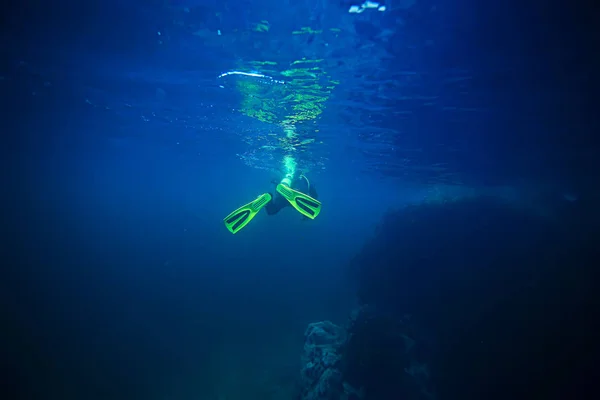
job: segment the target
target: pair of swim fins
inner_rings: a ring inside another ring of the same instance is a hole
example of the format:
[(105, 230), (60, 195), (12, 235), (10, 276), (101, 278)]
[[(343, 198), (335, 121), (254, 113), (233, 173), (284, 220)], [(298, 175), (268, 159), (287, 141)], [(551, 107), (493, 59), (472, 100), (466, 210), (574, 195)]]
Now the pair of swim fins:
[[(251, 202), (237, 209), (224, 218), (224, 222), (228, 230), (234, 234), (238, 232), (246, 226), (256, 215), (272, 198), (269, 193), (264, 193)], [(301, 192), (294, 190), (286, 185), (279, 183), (276, 189), (295, 209), (303, 215), (311, 219), (317, 218), (321, 210), (321, 203), (317, 200)]]

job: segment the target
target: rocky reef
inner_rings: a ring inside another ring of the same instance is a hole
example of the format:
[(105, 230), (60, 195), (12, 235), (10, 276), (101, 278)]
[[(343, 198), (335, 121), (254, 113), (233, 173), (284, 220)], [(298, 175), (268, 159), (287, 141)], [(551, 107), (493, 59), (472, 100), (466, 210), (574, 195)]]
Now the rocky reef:
[(366, 305), (354, 311), (345, 326), (339, 326), (329, 321), (310, 323), (305, 333), (304, 353), (302, 357), (301, 388), (300, 400), (350, 400), (395, 398), (410, 400), (430, 399), (434, 398), (427, 365), (420, 356), (409, 317), (400, 320), (380, 313)]
[[(300, 400), (409, 400), (459, 398), (463, 400), (529, 398), (532, 393), (541, 398), (566, 398), (584, 392), (581, 377), (589, 375), (596, 365), (597, 343), (592, 334), (591, 315), (597, 314), (597, 266), (600, 231), (595, 204), (578, 201), (557, 210), (553, 219), (525, 207), (518, 207), (496, 198), (474, 197), (449, 202), (412, 206), (388, 212), (370, 239), (366, 242), (349, 267), (355, 279), (359, 308), (354, 311), (346, 324), (339, 326), (326, 321), (310, 324), (306, 331), (303, 360)], [(559, 373), (561, 381), (547, 379)]]
[(304, 352), (302, 358), (303, 366), (301, 372), (302, 393), (301, 400), (342, 399), (343, 392), (343, 376), (340, 369), (342, 356), (342, 351), (347, 339), (347, 333), (345, 329), (334, 324), (329, 321), (320, 321), (322, 322), (311, 323), (306, 330), (305, 335)]

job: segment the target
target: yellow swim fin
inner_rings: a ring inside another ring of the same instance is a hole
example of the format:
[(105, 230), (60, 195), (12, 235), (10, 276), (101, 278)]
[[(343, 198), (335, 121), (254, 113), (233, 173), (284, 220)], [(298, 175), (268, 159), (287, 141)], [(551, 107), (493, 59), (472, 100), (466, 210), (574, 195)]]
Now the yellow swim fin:
[(321, 203), (317, 200), (303, 193), (293, 189), (284, 184), (280, 183), (276, 189), (298, 212), (311, 219), (315, 219), (319, 214), (321, 210)]
[(235, 234), (247, 225), (254, 217), (271, 199), (271, 195), (268, 193), (264, 193), (253, 201), (239, 208), (231, 213), (223, 220), (227, 228), (231, 233)]

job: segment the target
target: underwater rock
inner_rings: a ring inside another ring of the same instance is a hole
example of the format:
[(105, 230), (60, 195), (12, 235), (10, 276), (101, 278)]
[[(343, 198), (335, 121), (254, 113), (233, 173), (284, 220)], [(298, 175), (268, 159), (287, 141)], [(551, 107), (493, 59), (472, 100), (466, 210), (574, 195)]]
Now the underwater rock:
[(343, 389), (342, 375), (337, 367), (341, 358), (340, 351), (346, 340), (346, 333), (344, 329), (328, 321), (323, 321), (315, 323), (310, 323), (305, 333), (304, 353), (302, 358), (303, 366), (301, 373), (302, 387), (302, 400), (330, 400), (339, 399)]
[(304, 354), (302, 358), (303, 366), (301, 373), (301, 400), (351, 400), (391, 398), (401, 398), (405, 400), (414, 400), (429, 399), (433, 398), (429, 376), (420, 372), (427, 371), (427, 364), (419, 357), (414, 332), (407, 319), (398, 319), (379, 313), (371, 307), (363, 306), (353, 312), (346, 327), (340, 327), (328, 321), (324, 321), (310, 324), (305, 333)]
[[(359, 302), (370, 307), (358, 312), (348, 330), (348, 340), (342, 358), (344, 381), (356, 387), (364, 387), (368, 398), (389, 398), (389, 392), (401, 386), (409, 395), (397, 393), (393, 398), (404, 399), (433, 392), (427, 389), (432, 375), (438, 396), (466, 399), (495, 399), (524, 398), (535, 392), (537, 397), (567, 398), (577, 387), (547, 382), (565, 361), (578, 359), (580, 354), (590, 354), (591, 344), (580, 338), (587, 337), (589, 313), (593, 314), (595, 292), (589, 284), (597, 279), (599, 225), (591, 218), (597, 205), (579, 206), (583, 199), (568, 204), (553, 218), (547, 218), (529, 208), (495, 197), (476, 197), (406, 207), (387, 213), (372, 238), (367, 241), (351, 265), (356, 277)], [(577, 348), (560, 349), (552, 343), (563, 342), (568, 336)], [(576, 376), (568, 367), (562, 376), (564, 383)], [(586, 364), (573, 362), (568, 365), (583, 365), (580, 371), (592, 370)], [(407, 313), (413, 316), (408, 322), (399, 322)], [(564, 321), (577, 320), (564, 328)], [(428, 354), (422, 356), (422, 347), (427, 347)], [(407, 336), (402, 346), (398, 337)], [(415, 334), (411, 325), (421, 329)], [(370, 313), (374, 306), (380, 313)]]

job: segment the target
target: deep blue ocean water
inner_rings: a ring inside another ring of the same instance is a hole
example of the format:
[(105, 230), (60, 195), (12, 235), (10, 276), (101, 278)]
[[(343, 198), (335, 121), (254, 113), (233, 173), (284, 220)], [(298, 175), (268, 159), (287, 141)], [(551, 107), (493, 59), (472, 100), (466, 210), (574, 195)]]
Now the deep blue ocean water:
[[(28, 1), (7, 7), (2, 19), (1, 96), (4, 260), (1, 287), (7, 388), (28, 398), (185, 400), (296, 399), (306, 325), (324, 319), (343, 326), (367, 290), (364, 275), (414, 235), (423, 239), (404, 251), (424, 254), (406, 276), (402, 303), (388, 307), (398, 314), (428, 315), (416, 340), (433, 349), (445, 340), (436, 336), (435, 311), (444, 308), (433, 299), (421, 308), (416, 298), (436, 299), (440, 283), (428, 285), (427, 273), (475, 279), (459, 261), (491, 254), (471, 248), (469, 240), (486, 234), (501, 250), (503, 240), (529, 230), (525, 219), (501, 229), (486, 207), (451, 225), (429, 220), (418, 228), (409, 226), (420, 217), (400, 219), (401, 234), (387, 235), (388, 244), (376, 245), (391, 213), (411, 207), (444, 207), (480, 198), (491, 199), (557, 229), (567, 223), (571, 239), (580, 220), (596, 226), (598, 147), (592, 134), (598, 127), (591, 94), (598, 83), (587, 50), (595, 41), (587, 33), (585, 12), (530, 3), (429, 0), (389, 0), (376, 5), (342, 0), (107, 1), (60, 3)], [(232, 236), (222, 219), (235, 209), (274, 189), (286, 173), (306, 176), (317, 189), (323, 212), (314, 220), (306, 220), (290, 206), (271, 216), (262, 210), (242, 231)], [(445, 234), (465, 240), (443, 247), (456, 270), (427, 267), (433, 248), (427, 237)], [(440, 398), (462, 398), (431, 359)], [(525, 235), (516, 252), (551, 243)], [(542, 280), (536, 271), (516, 284), (521, 289)], [(542, 260), (507, 257), (511, 264), (538, 265)], [(572, 242), (589, 244), (595, 236), (584, 232)], [(399, 399), (397, 392), (377, 399)]]

